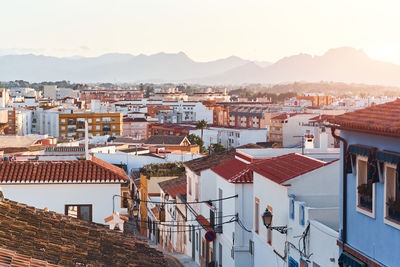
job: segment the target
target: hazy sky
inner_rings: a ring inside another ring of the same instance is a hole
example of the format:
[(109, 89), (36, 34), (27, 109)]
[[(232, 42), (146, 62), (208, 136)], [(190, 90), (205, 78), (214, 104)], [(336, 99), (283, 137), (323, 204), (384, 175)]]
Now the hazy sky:
[(1, 19), (0, 28), (0, 54), (32, 53), (59, 56), (70, 56), (74, 55), (95, 56), (105, 53), (116, 52), (136, 54), (153, 54), (161, 51), (173, 53), (183, 51), (194, 60), (205, 61), (235, 55), (248, 59), (274, 61), (286, 56), (301, 53), (320, 55), (330, 48), (350, 46), (363, 50), (373, 58), (400, 63), (400, 1), (340, 0), (276, 0), (272, 1), (252, 0), (125, 0), (0, 0)]

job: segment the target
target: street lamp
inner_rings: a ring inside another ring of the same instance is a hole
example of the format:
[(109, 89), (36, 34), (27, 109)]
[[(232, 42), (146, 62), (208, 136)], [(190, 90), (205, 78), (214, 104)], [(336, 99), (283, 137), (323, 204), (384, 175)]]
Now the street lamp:
[(267, 208), (264, 213), (261, 217), (262, 217), (263, 222), (267, 229), (274, 230), (275, 230), (281, 233), (282, 234), (287, 234), (287, 226), (279, 226), (273, 227), (269, 226), (271, 225), (273, 215), (272, 214)]

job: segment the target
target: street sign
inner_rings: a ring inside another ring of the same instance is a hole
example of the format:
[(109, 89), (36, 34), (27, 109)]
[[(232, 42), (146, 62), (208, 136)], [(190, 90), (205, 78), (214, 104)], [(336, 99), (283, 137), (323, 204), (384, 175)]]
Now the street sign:
[(206, 232), (205, 237), (205, 239), (209, 242), (213, 242), (216, 238), (216, 234), (215, 232), (210, 230), (211, 231)]

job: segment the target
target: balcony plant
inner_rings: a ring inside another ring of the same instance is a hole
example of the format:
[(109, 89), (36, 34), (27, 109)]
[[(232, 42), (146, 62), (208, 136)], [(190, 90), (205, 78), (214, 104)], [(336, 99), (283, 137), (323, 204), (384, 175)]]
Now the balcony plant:
[(389, 199), (386, 204), (387, 204), (388, 208), (388, 215), (390, 218), (400, 222), (400, 199), (396, 199), (390, 198)]
[(359, 196), (359, 202), (360, 206), (366, 208), (370, 210), (372, 210), (372, 197), (373, 193), (372, 188), (372, 183), (367, 182), (366, 184), (362, 184), (357, 187), (358, 192)]

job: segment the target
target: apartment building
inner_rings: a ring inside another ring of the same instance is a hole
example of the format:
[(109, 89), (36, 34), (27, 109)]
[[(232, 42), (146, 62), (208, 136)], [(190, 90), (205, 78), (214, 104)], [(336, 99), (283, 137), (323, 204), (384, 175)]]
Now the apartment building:
[(320, 94), (310, 93), (311, 94), (306, 94), (302, 96), (296, 96), (296, 99), (301, 100), (307, 100), (311, 101), (313, 107), (314, 106), (327, 106), (332, 104), (333, 102), (333, 97), (329, 95), (324, 95)]
[(84, 137), (85, 129), (85, 119), (88, 123), (88, 132), (93, 136), (101, 136), (105, 135), (116, 136), (122, 135), (123, 116), (122, 113), (63, 113), (59, 115), (59, 135), (62, 137), (70, 137), (79, 138)]
[(110, 89), (89, 89), (85, 90), (81, 90), (81, 99), (86, 102), (89, 103), (93, 100), (99, 100), (102, 102), (114, 101), (127, 100), (139, 100), (143, 99), (143, 92), (139, 90), (130, 90)]
[(238, 127), (255, 128), (267, 128), (269, 124), (271, 115), (268, 110), (268, 108), (259, 106), (254, 107), (250, 106), (246, 106), (242, 107), (231, 107), (230, 114), (230, 126)]

